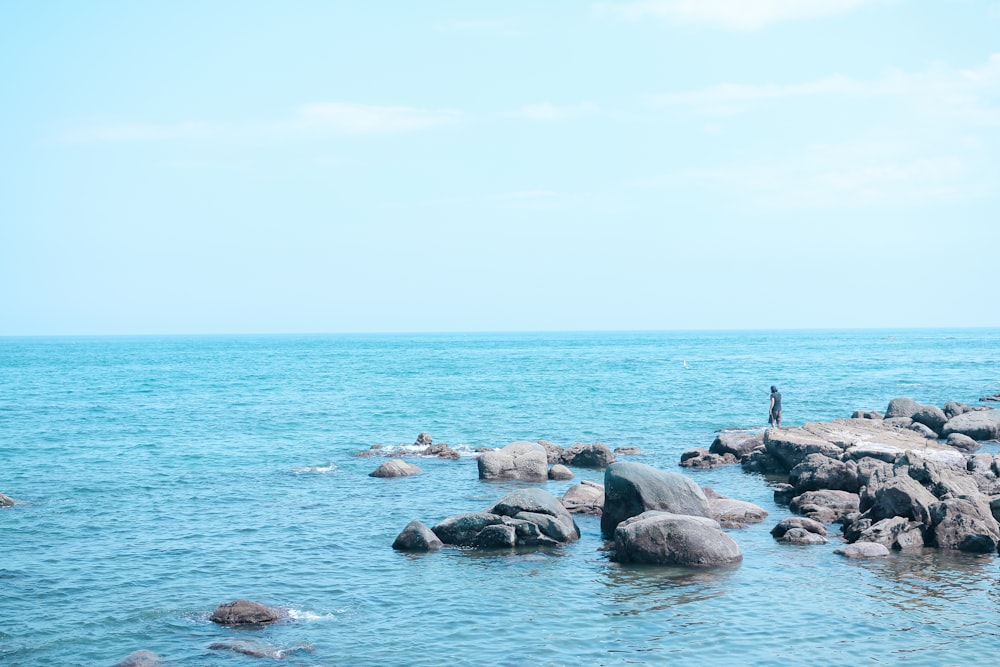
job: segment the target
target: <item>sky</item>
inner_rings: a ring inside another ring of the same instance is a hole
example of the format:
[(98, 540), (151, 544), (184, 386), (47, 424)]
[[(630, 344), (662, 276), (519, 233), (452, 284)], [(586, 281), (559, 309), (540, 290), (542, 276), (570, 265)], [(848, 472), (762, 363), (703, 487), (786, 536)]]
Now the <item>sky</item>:
[(997, 281), (1000, 239), (1000, 0), (517, 0), (476, 2), (108, 0), (27, 2), (0, 0), (0, 335), (176, 334), (954, 327), (1000, 327)]

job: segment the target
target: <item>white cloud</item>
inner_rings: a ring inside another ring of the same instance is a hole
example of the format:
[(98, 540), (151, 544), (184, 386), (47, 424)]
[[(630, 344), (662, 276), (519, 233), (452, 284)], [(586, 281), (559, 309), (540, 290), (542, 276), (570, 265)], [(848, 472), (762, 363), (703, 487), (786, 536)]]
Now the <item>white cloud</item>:
[(403, 106), (385, 106), (342, 103), (312, 103), (301, 107), (287, 117), (270, 120), (246, 122), (220, 122), (188, 121), (173, 123), (127, 123), (103, 125), (87, 128), (75, 134), (73, 140), (89, 142), (135, 142), (192, 139), (210, 139), (243, 140), (258, 138), (296, 138), (307, 139), (341, 135), (385, 134), (410, 132), (457, 123), (464, 119), (464, 113), (453, 110), (434, 110)]
[(623, 3), (602, 3), (597, 6), (599, 12), (634, 20), (651, 17), (681, 24), (706, 24), (733, 30), (756, 30), (781, 21), (815, 19), (848, 12), (857, 8), (881, 0), (631, 0)]
[(599, 110), (597, 106), (588, 102), (576, 105), (562, 106), (558, 106), (547, 102), (535, 104), (525, 105), (519, 111), (519, 115), (528, 119), (546, 121), (559, 120), (589, 114), (595, 113)]

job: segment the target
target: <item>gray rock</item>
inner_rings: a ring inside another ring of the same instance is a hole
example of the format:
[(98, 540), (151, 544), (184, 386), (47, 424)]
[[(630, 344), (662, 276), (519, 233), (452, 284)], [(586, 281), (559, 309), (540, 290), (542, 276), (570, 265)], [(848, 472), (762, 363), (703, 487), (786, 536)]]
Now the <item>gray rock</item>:
[(858, 494), (837, 490), (819, 490), (806, 492), (792, 499), (789, 506), (792, 511), (824, 523), (829, 523), (840, 521), (849, 514), (859, 510), (859, 498)]
[(443, 545), (442, 541), (428, 527), (418, 520), (412, 520), (396, 538), (392, 545), (393, 549), (404, 551), (417, 551), (422, 552), (440, 549)]
[(986, 410), (984, 411), (972, 411), (963, 413), (949, 420), (942, 429), (942, 436), (947, 437), (954, 433), (963, 434), (977, 441), (995, 440), (1000, 439), (1000, 410)]
[(832, 490), (841, 490), (855, 493), (859, 492), (858, 469), (857, 463), (852, 460), (846, 462), (830, 458), (821, 454), (809, 454), (804, 461), (792, 469), (789, 474), (789, 483), (793, 485), (798, 493), (809, 491), (825, 489)]
[(451, 448), (447, 444), (441, 443), (428, 446), (422, 453), (423, 456), (432, 456), (444, 459), (460, 459), (461, 455), (459, 452)]
[(911, 417), (914, 422), (922, 424), (932, 430), (936, 434), (940, 434), (948, 418), (941, 409), (933, 405), (922, 405)]
[(814, 533), (803, 528), (793, 527), (783, 533), (780, 537), (775, 537), (776, 541), (791, 544), (802, 546), (818, 545), (827, 544), (828, 540), (824, 536)]
[(934, 542), (938, 547), (976, 553), (996, 553), (1000, 542), (1000, 527), (990, 512), (988, 506), (984, 509), (981, 505), (963, 498), (952, 498), (935, 504), (931, 508)]
[(903, 517), (892, 517), (877, 522), (862, 530), (856, 539), (862, 542), (870, 542), (882, 544), (888, 548), (903, 549), (923, 547), (925, 543), (923, 535), (923, 525)]
[(243, 599), (222, 604), (214, 611), (209, 620), (218, 624), (227, 625), (266, 625), (283, 619), (287, 616), (282, 610), (259, 603)]
[(757, 433), (735, 432), (722, 432), (717, 435), (708, 451), (713, 454), (724, 455), (729, 454), (740, 460), (749, 456), (751, 452), (763, 446), (764, 442), (764, 432)]
[(843, 447), (803, 427), (792, 427), (780, 429), (768, 429), (764, 436), (764, 444), (767, 452), (782, 464), (785, 470), (789, 471), (804, 461), (808, 455), (818, 453), (830, 458), (839, 459), (844, 451)]
[(910, 417), (888, 417), (883, 420), (882, 427), (901, 429), (905, 429), (912, 425), (913, 421)]
[(590, 514), (599, 516), (602, 514), (605, 499), (604, 486), (585, 479), (582, 483), (570, 487), (561, 498), (561, 502), (571, 514)]
[(773, 494), (775, 502), (779, 504), (788, 505), (795, 496), (798, 495), (794, 486), (786, 483), (776, 483), (774, 486), (774, 490)]
[(709, 503), (713, 519), (724, 525), (730, 525), (762, 522), (768, 516), (768, 512), (755, 504), (729, 498), (719, 497), (717, 498), (709, 498)]
[(614, 455), (607, 446), (602, 443), (595, 443), (589, 444), (577, 443), (563, 451), (561, 458), (562, 463), (569, 466), (591, 468), (605, 468), (616, 460)]
[(312, 652), (312, 646), (297, 646), (289, 648), (280, 648), (258, 640), (246, 639), (229, 639), (213, 643), (208, 646), (209, 650), (226, 650), (256, 658), (264, 658), (280, 660), (300, 652)]
[(637, 455), (641, 455), (642, 451), (639, 447), (635, 446), (621, 446), (614, 448), (613, 453), (617, 455), (625, 455), (630, 456)]
[(155, 653), (147, 650), (139, 650), (131, 653), (122, 660), (114, 665), (114, 667), (156, 667), (162, 664), (162, 658)]
[(548, 477), (548, 457), (544, 447), (534, 442), (516, 441), (499, 450), (484, 451), (478, 458), (479, 479), (498, 480), (546, 481)]
[(693, 448), (682, 453), (679, 465), (683, 467), (707, 469), (738, 463), (737, 458), (732, 454), (714, 454), (703, 448)]
[(537, 488), (527, 488), (518, 490), (508, 494), (485, 511), (489, 513), (510, 517), (535, 523), (546, 536), (561, 542), (566, 542), (579, 539), (580, 533), (571, 515), (558, 499), (545, 490)]
[(970, 437), (961, 433), (953, 432), (947, 436), (946, 444), (964, 453), (970, 453), (978, 450), (982, 445)]
[(493, 524), (484, 527), (477, 535), (472, 545), (478, 549), (496, 549), (511, 548), (515, 546), (517, 542), (517, 535), (515, 526), (501, 524)]
[(379, 478), (396, 478), (421, 474), (423, 472), (418, 466), (408, 463), (401, 459), (390, 459), (382, 464), (376, 470), (369, 474), (369, 476)]
[(788, 517), (778, 522), (774, 528), (772, 528), (771, 533), (776, 539), (780, 538), (790, 530), (797, 529), (823, 536), (827, 535), (826, 527), (820, 522), (804, 517)]
[(919, 422), (915, 421), (910, 426), (908, 429), (928, 439), (937, 439), (938, 435), (936, 432), (929, 427)]
[(742, 554), (738, 545), (724, 532), (716, 521), (705, 517), (673, 514), (667, 512), (649, 511), (623, 521), (615, 528), (615, 543), (614, 560), (623, 563), (634, 563), (707, 567), (734, 564), (742, 561)]
[(839, 554), (851, 559), (873, 559), (886, 558), (890, 555), (890, 551), (885, 545), (869, 542), (856, 542), (844, 546), (834, 550), (834, 554)]
[(904, 517), (925, 525), (930, 525), (930, 507), (937, 502), (937, 498), (917, 481), (905, 475), (884, 476), (880, 473), (876, 473), (862, 493), (860, 510), (867, 511), (873, 523), (892, 517)]
[(603, 535), (612, 536), (619, 522), (649, 510), (656, 510), (679, 514), (706, 517), (711, 517), (711, 508), (703, 492), (693, 480), (678, 474), (661, 470), (636, 462), (617, 462), (605, 469), (605, 500), (601, 524)]
[(542, 439), (538, 441), (538, 444), (542, 446), (546, 451), (548, 465), (561, 463), (562, 458), (563, 448), (550, 441)]
[(433, 438), (429, 434), (425, 432), (420, 432), (417, 437), (414, 444), (421, 447), (427, 447), (431, 446), (433, 442)]
[(561, 464), (555, 464), (548, 470), (548, 479), (556, 481), (563, 481), (573, 479), (574, 475), (567, 467)]
[(857, 410), (852, 413), (851, 419), (861, 419), (880, 420), (884, 419), (884, 414), (876, 411), (861, 410)]
[(476, 538), (481, 531), (488, 526), (503, 523), (503, 517), (496, 514), (485, 512), (471, 512), (451, 516), (432, 526), (431, 531), (446, 545), (472, 547), (476, 545)]
[(919, 411), (923, 407), (915, 401), (909, 398), (895, 398), (890, 401), (884, 416), (887, 419), (897, 417), (902, 417), (913, 418), (913, 415)]
[(0, 507), (8, 507), (12, 506), (16, 504), (15, 500), (3, 494), (0, 494)]

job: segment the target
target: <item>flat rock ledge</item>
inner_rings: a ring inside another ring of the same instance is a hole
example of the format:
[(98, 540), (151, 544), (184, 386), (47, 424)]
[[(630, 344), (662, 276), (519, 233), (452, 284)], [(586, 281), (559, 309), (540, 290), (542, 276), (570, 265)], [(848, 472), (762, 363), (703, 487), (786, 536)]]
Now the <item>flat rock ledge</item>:
[(208, 619), (215, 623), (230, 626), (253, 625), (267, 625), (285, 619), (288, 615), (281, 609), (272, 607), (259, 603), (243, 599), (239, 599), (219, 606)]

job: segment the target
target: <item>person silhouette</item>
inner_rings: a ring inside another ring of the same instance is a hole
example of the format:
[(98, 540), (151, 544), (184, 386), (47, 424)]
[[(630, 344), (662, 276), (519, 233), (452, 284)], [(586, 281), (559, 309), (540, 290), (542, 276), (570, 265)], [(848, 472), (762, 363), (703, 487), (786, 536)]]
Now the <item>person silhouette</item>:
[(769, 414), (769, 425), (780, 428), (781, 426), (782, 411), (781, 406), (781, 395), (776, 386), (772, 385), (771, 388)]

